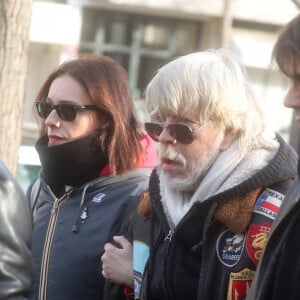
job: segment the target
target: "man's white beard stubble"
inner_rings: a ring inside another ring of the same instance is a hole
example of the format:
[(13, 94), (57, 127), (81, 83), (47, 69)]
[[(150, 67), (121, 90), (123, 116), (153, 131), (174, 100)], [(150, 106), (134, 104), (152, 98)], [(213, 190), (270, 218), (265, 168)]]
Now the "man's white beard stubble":
[(162, 186), (166, 185), (168, 188), (177, 190), (186, 191), (195, 191), (202, 179), (205, 175), (214, 162), (218, 155), (221, 142), (223, 141), (223, 134), (220, 134), (216, 139), (209, 149), (205, 150), (204, 154), (198, 157), (193, 161), (189, 162), (188, 166), (184, 156), (180, 154), (175, 151), (172, 145), (166, 145), (160, 144), (159, 151), (159, 157), (162, 157), (177, 161), (184, 167), (181, 168), (185, 169), (185, 174), (182, 173), (177, 176), (173, 174), (170, 174), (162, 170), (159, 165), (158, 172), (160, 180)]

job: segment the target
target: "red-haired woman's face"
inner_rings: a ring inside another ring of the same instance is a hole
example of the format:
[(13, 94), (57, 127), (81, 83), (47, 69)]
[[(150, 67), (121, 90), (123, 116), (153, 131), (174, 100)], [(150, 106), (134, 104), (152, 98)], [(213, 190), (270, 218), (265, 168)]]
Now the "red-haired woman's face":
[[(99, 112), (95, 110), (81, 110), (77, 112), (74, 120), (70, 121), (63, 120), (58, 114), (56, 109), (53, 109), (45, 120), (45, 124), (47, 128), (47, 132), (49, 139), (49, 145), (56, 145), (66, 143), (92, 133), (97, 129), (101, 128), (103, 122), (100, 118)], [(79, 82), (69, 75), (65, 74), (55, 79), (52, 83), (49, 90), (47, 101), (53, 105), (63, 104), (86, 105), (90, 105), (92, 104), (84, 88)]]

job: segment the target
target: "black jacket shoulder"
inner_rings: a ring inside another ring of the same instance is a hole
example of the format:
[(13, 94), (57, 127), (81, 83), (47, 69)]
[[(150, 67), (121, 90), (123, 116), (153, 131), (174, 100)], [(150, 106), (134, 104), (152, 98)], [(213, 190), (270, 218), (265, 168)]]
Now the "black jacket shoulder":
[(32, 273), (30, 253), (30, 248), (32, 228), (32, 221), (29, 204), (23, 192), (3, 162), (0, 161), (0, 256), (1, 260), (0, 267), (0, 299), (26, 299), (32, 283)]

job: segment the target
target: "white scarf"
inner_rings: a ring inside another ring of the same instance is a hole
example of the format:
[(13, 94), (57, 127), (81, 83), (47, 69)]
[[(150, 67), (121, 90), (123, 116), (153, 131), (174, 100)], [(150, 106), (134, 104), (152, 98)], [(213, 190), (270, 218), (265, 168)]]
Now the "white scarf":
[(259, 170), (266, 166), (271, 159), (275, 156), (279, 147), (278, 142), (273, 150), (259, 149), (251, 151), (242, 157), (238, 151), (238, 144), (235, 140), (228, 149), (220, 153), (194, 193), (173, 189), (165, 185), (160, 184), (161, 196), (163, 207), (171, 227), (175, 227), (178, 223), (189, 210), (195, 202), (202, 202), (214, 195), (230, 188), (249, 178)]

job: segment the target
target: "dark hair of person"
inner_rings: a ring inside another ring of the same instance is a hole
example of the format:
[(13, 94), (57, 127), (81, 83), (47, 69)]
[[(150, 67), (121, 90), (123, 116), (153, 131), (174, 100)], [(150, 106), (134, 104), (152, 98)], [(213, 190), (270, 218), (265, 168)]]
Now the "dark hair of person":
[[(46, 101), (52, 82), (58, 77), (67, 74), (71, 76), (79, 82), (84, 88), (92, 103), (98, 106), (100, 110), (99, 116), (108, 120), (108, 126), (104, 129), (104, 133), (99, 137), (99, 146), (108, 153), (110, 170), (113, 175), (125, 173), (138, 167), (143, 156), (143, 149), (139, 140), (143, 137), (142, 125), (136, 116), (135, 108), (129, 90), (127, 73), (123, 67), (117, 63), (110, 57), (102, 55), (84, 54), (75, 59), (64, 62), (55, 70), (49, 75), (39, 91), (36, 99), (40, 101)], [(43, 121), (40, 130), (41, 135), (46, 134), (46, 127)]]
[[(288, 76), (292, 76), (296, 74), (296, 63), (297, 57), (299, 60), (300, 54), (300, 14), (293, 19), (282, 29), (276, 42), (273, 49), (272, 56), (276, 61), (281, 71)], [(294, 74), (290, 74), (291, 67), (294, 67)]]

